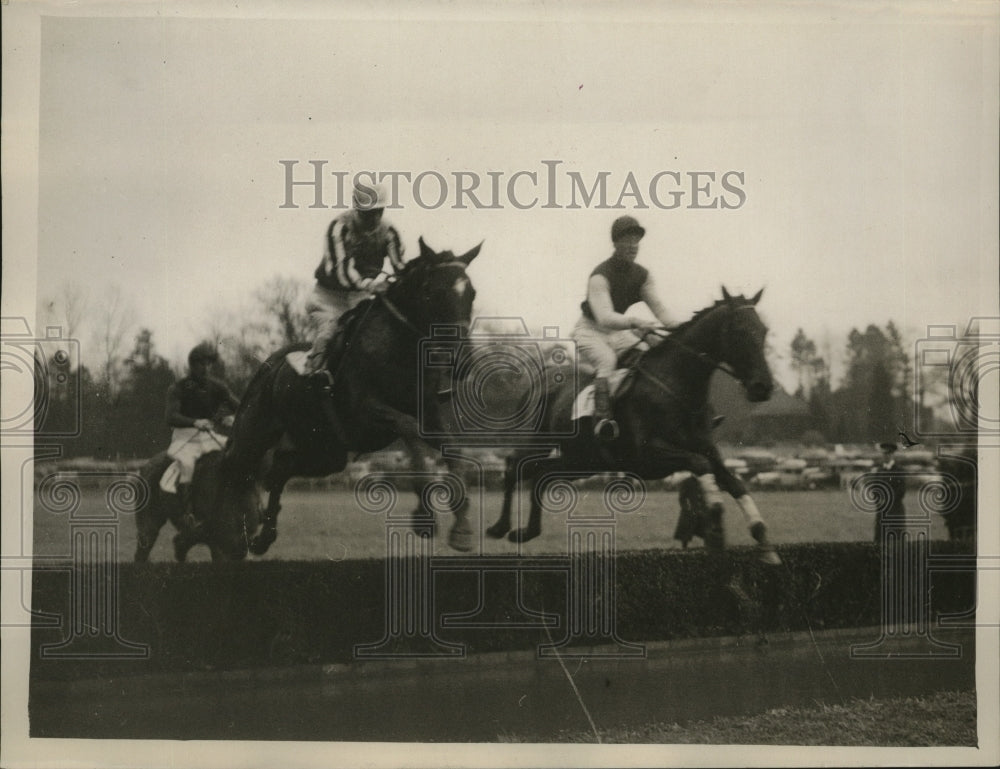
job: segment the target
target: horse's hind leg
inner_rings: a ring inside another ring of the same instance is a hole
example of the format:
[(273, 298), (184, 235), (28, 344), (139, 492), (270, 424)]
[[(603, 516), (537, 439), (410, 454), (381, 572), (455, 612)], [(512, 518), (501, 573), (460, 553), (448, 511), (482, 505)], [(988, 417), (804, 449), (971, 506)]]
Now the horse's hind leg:
[(175, 559), (179, 562), (184, 562), (189, 551), (194, 545), (198, 543), (197, 539), (189, 535), (185, 529), (181, 529), (174, 537), (172, 542), (173, 546)]
[(136, 512), (137, 543), (134, 558), (136, 562), (147, 562), (151, 551), (157, 539), (160, 530), (166, 521), (167, 517), (157, 493), (154, 491), (154, 495), (145, 506)]
[(250, 540), (249, 547), (250, 552), (256, 555), (264, 555), (277, 538), (277, 518), (281, 508), (280, 500), (284, 487), (293, 474), (293, 466), (294, 462), (292, 453), (278, 452), (274, 455), (273, 462), (264, 481), (265, 488), (268, 492), (268, 498), (260, 531)]
[(496, 539), (504, 537), (512, 528), (511, 520), (513, 499), (517, 489), (517, 462), (514, 456), (508, 456), (505, 461), (504, 484), (504, 494), (500, 518), (486, 530), (487, 535)]
[[(449, 495), (449, 508), (454, 517), (453, 523), (449, 533), (449, 546), (458, 551), (463, 552), (471, 551), (475, 545), (474, 532), (468, 520), (468, 510), (470, 506), (467, 490), (464, 483), (460, 483), (456, 493)], [(460, 479), (461, 468), (460, 461), (453, 457), (446, 457), (445, 460), (451, 474)]]
[(288, 479), (287, 476), (279, 480), (270, 482), (268, 486), (268, 501), (264, 513), (260, 531), (250, 540), (249, 547), (250, 552), (256, 555), (264, 555), (277, 538), (277, 518), (281, 508), (280, 501), (284, 486)]
[(545, 487), (550, 481), (546, 480), (541, 482), (532, 479), (528, 484), (528, 489), (531, 499), (531, 505), (528, 525), (509, 532), (508, 538), (511, 542), (522, 543), (532, 540), (541, 534), (541, 495), (545, 493)]
[(780, 565), (781, 561), (767, 535), (767, 527), (760, 514), (753, 499), (748, 492), (736, 498), (747, 522), (751, 536), (757, 542), (761, 561), (770, 565)]
[(525, 467), (524, 479), (528, 484), (531, 503), (528, 524), (524, 527), (513, 530), (508, 535), (509, 540), (516, 543), (521, 543), (529, 541), (539, 536), (541, 532), (542, 501), (550, 484), (562, 480), (557, 472), (546, 472), (553, 468), (561, 467), (559, 457), (546, 457), (529, 460)]

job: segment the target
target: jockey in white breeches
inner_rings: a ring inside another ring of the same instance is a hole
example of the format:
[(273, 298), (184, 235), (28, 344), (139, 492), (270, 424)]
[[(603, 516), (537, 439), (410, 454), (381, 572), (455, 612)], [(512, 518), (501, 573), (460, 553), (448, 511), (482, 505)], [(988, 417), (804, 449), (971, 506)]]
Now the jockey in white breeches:
[[(600, 439), (612, 439), (618, 435), (618, 427), (612, 417), (608, 378), (616, 368), (619, 354), (636, 345), (642, 338), (633, 331), (644, 332), (660, 326), (670, 328), (673, 323), (658, 295), (648, 270), (635, 263), (640, 240), (646, 232), (632, 216), (621, 216), (612, 224), (611, 233), (614, 250), (612, 256), (597, 266), (589, 277), (586, 300), (581, 304), (582, 316), (571, 333), (581, 357), (596, 369), (594, 388), (594, 432)], [(640, 301), (645, 302), (657, 320), (649, 321), (642, 318), (625, 314), (630, 307)]]
[(190, 486), (198, 458), (204, 454), (225, 447), (225, 437), (214, 431), (214, 419), (221, 407), (226, 406), (235, 411), (240, 403), (224, 383), (208, 375), (209, 367), (219, 358), (214, 345), (203, 343), (193, 349), (188, 356), (189, 375), (172, 385), (168, 390), (166, 408), (166, 421), (173, 429), (171, 443), (166, 453), (178, 463), (179, 471), (176, 488), (188, 513), (189, 509)]

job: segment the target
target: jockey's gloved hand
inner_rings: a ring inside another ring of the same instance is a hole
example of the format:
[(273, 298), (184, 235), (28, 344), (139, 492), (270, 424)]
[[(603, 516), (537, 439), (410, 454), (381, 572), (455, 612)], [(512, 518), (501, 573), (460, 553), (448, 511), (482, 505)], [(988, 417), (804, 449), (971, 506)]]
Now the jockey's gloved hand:
[(209, 431), (213, 429), (213, 424), (211, 420), (207, 419), (197, 419), (194, 423), (194, 427), (201, 431)]
[(633, 316), (629, 316), (630, 325), (633, 330), (637, 330), (641, 333), (648, 333), (661, 327), (657, 321), (653, 320), (649, 320), (642, 318)]
[(223, 427), (232, 427), (234, 423), (235, 419), (234, 415), (227, 415), (221, 419), (221, 423)]
[(390, 287), (390, 283), (387, 281), (379, 281), (381, 282), (374, 283), (369, 286), (369, 291), (374, 295), (380, 295), (385, 294), (389, 287)]

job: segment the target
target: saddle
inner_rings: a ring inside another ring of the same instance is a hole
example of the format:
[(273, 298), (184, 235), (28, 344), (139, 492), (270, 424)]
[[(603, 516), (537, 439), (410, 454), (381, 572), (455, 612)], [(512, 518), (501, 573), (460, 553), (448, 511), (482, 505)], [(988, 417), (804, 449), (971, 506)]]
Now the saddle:
[[(368, 302), (373, 300), (365, 300), (341, 316), (326, 349), (327, 370), (332, 374), (338, 370), (340, 361), (346, 351), (360, 321), (368, 307)], [(305, 375), (308, 350), (295, 350), (286, 354), (285, 358), (289, 365), (301, 376)]]
[[(149, 477), (146, 481), (156, 482), (162, 492), (174, 495), (178, 492), (177, 485), (180, 475), (180, 461), (172, 459), (164, 450), (149, 461)], [(222, 449), (211, 449), (196, 460), (196, 471), (203, 458)]]
[[(617, 370), (609, 377), (609, 390), (613, 399), (621, 398), (631, 390), (635, 377), (635, 369), (642, 356), (644, 351), (637, 348), (630, 348), (619, 357)], [(596, 371), (587, 364), (581, 364), (578, 369), (578, 390), (571, 415), (573, 420), (593, 416), (594, 408), (594, 382)]]

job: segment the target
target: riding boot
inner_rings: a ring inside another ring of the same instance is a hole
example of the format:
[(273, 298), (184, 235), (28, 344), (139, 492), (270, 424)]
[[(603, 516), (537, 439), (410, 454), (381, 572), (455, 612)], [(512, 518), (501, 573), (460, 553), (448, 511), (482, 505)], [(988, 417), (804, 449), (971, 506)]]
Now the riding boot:
[(609, 385), (607, 378), (599, 377), (594, 380), (594, 433), (597, 438), (603, 441), (618, 439), (619, 434), (619, 426), (613, 418), (612, 407)]

